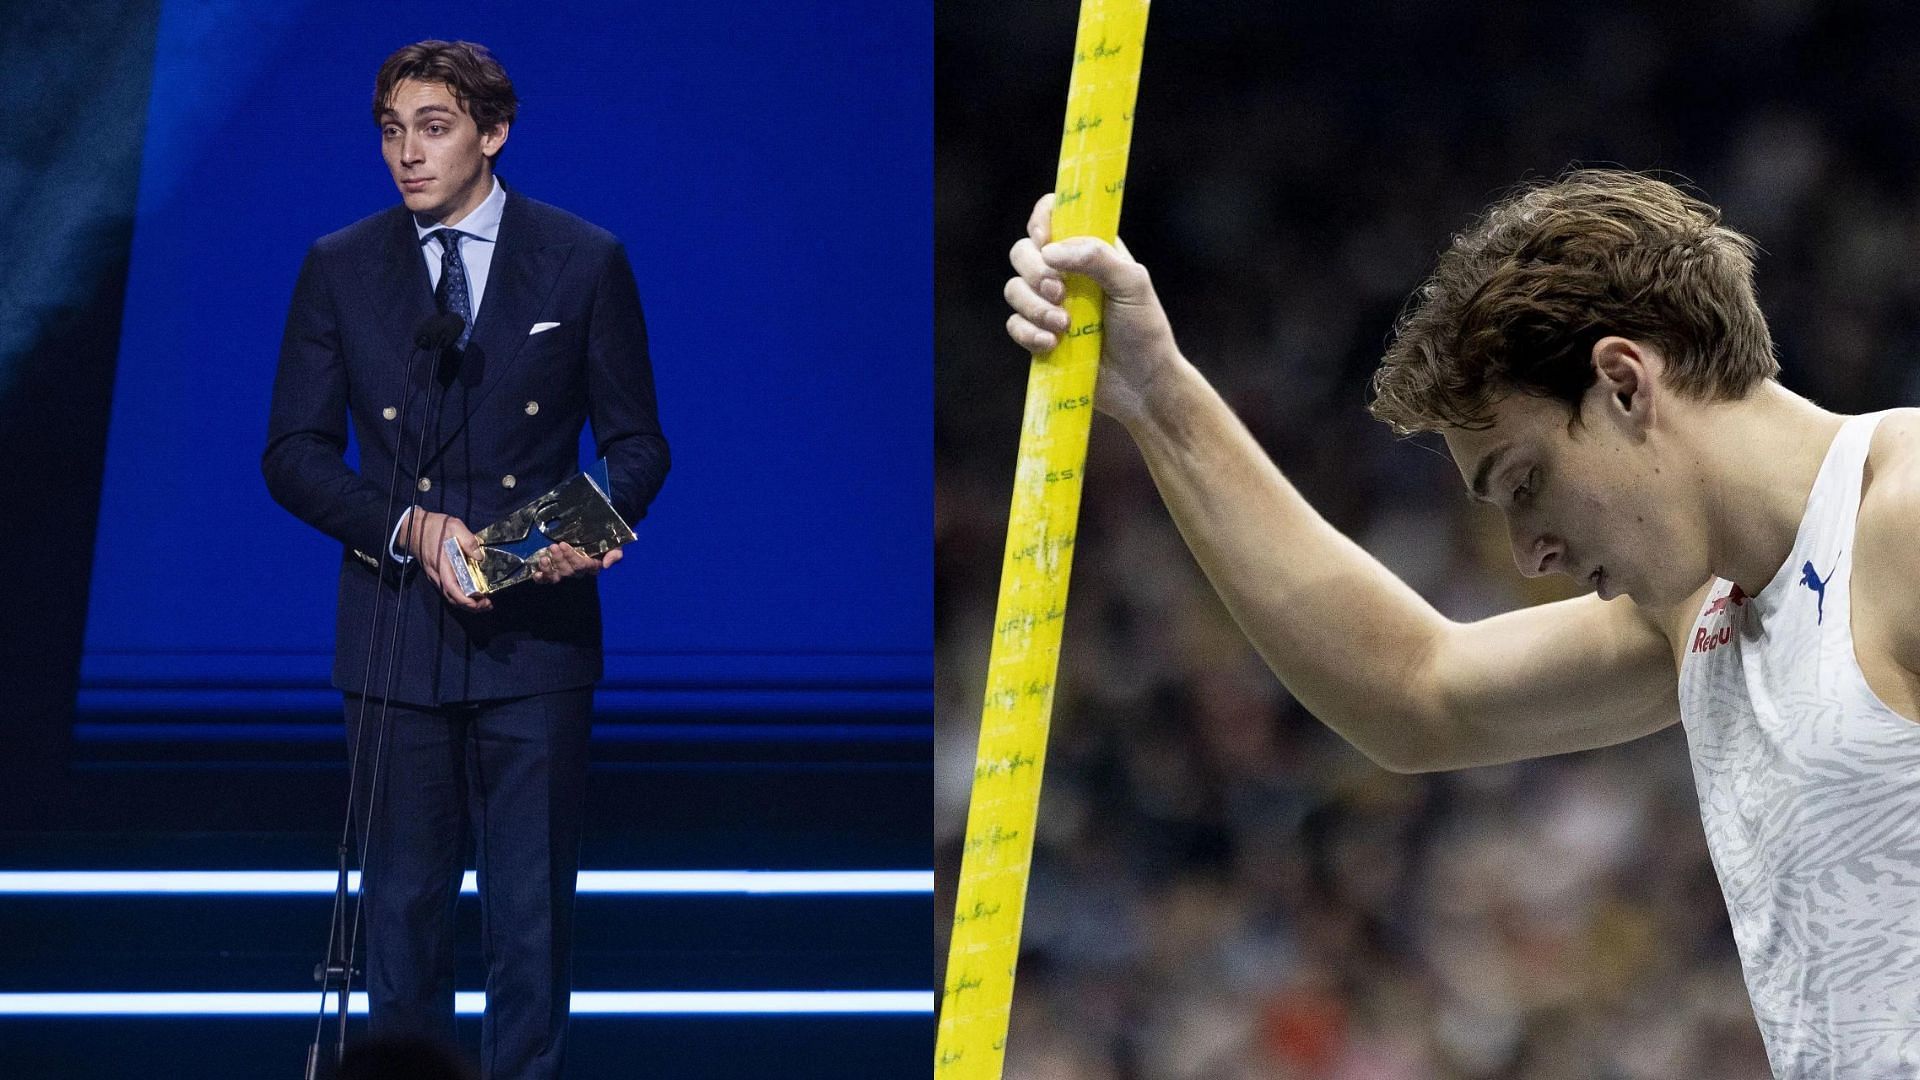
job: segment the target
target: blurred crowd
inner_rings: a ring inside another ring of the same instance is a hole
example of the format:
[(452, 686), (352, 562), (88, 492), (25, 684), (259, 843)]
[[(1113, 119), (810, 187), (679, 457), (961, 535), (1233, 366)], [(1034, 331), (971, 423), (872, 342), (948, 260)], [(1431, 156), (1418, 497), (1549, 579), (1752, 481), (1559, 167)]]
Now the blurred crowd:
[[(1697, 816), (1684, 738), (1678, 727), (1628, 746), (1517, 765), (1414, 778), (1382, 772), (1306, 714), (1265, 669), (1199, 575), (1125, 434), (1101, 420), (1093, 436), (1008, 1052), (1008, 1080), (1754, 1078), (1768, 1073)], [(1517, 575), (1500, 519), (1472, 506), (1437, 440), (1397, 440), (1365, 414), (1365, 386), (1396, 313), (1451, 233), (1515, 182), (1579, 164), (1617, 164), (1685, 179), (1762, 247), (1758, 286), (1791, 388), (1841, 412), (1920, 402), (1920, 66), (1910, 59), (1920, 18), (1899, 6), (1753, 0), (1696, 8), (1681, 4), (1404, 5), (1364, 2), (1184, 5), (1153, 12), (1121, 233), (1153, 274), (1182, 346), (1316, 507), (1453, 618), (1466, 619), (1567, 594)], [(1035, 198), (1052, 186), (1075, 6), (989, 3), (937, 7), (936, 378), (937, 950), (944, 968), (1027, 362), (1004, 335), (1006, 256)]]

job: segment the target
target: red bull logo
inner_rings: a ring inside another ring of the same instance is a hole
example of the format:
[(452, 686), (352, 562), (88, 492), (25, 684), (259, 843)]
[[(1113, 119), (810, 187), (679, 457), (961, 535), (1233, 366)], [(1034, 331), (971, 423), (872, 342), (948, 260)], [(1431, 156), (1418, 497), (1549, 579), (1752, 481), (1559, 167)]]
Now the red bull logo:
[(1713, 630), (1698, 627), (1690, 652), (1694, 653), (1709, 652), (1730, 642), (1733, 628), (1729, 625)]
[[(1717, 628), (1698, 627), (1688, 652), (1693, 653), (1709, 652), (1727, 644), (1732, 640), (1733, 629), (1730, 622)], [(1738, 584), (1734, 584), (1729, 592), (1713, 600), (1703, 613), (1702, 618), (1708, 618), (1726, 611), (1731, 607), (1738, 608), (1749, 598)]]
[(1712, 601), (1704, 613), (1703, 617), (1711, 616), (1726, 610), (1730, 602), (1736, 607), (1743, 605), (1747, 597), (1736, 582), (1728, 593)]

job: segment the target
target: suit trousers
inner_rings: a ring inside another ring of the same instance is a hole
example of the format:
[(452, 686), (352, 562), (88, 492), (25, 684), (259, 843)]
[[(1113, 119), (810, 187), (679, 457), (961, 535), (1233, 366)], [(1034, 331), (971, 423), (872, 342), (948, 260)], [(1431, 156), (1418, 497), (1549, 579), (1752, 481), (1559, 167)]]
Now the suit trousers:
[(363, 913), (370, 1028), (376, 1035), (411, 1034), (455, 1042), (455, 906), (470, 850), (477, 874), (486, 975), (481, 1054), (482, 1076), (488, 1080), (544, 1080), (561, 1074), (570, 1004), (572, 927), (593, 690), (586, 687), (525, 697), (429, 706), (387, 703), (381, 740), (381, 700), (346, 695), (348, 747), (361, 746), (353, 804), (363, 877)]

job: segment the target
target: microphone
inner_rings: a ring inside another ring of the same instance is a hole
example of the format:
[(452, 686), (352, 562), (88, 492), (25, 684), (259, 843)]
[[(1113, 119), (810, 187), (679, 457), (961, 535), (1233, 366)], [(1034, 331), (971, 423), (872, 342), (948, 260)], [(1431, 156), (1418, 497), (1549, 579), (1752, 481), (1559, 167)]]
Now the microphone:
[(443, 349), (458, 340), (466, 325), (465, 320), (459, 315), (449, 311), (442, 311), (428, 317), (417, 328), (414, 340), (416, 347), (421, 350)]
[(416, 332), (415, 342), (418, 349), (435, 353), (438, 358), (430, 370), (429, 378), (436, 380), (443, 386), (449, 385), (458, 372), (462, 358), (460, 353), (448, 347), (458, 341), (467, 324), (460, 316), (450, 311), (441, 311), (423, 321)]

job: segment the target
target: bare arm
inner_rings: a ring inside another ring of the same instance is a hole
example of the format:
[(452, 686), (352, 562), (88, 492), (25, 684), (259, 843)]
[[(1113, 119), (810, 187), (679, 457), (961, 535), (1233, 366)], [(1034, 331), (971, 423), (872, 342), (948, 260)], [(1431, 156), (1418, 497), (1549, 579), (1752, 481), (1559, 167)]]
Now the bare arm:
[(1048, 298), (1059, 293), (1046, 279), (1062, 270), (1087, 273), (1109, 293), (1099, 406), (1122, 422), (1139, 445), (1164, 501), (1203, 570), (1257, 650), (1301, 703), (1379, 764), (1398, 771), (1457, 768), (1607, 745), (1657, 730), (1678, 718), (1673, 663), (1665, 636), (1655, 622), (1623, 599), (1608, 604), (1589, 596), (1460, 625), (1447, 619), (1370, 555), (1327, 523), (1292, 487), (1204, 378), (1178, 353), (1145, 271), (1121, 250), (1083, 239), (1044, 248), (1045, 200), (1035, 214), (1040, 226), (1013, 254), (1021, 276), (1008, 284), (1011, 336), (1036, 351), (1053, 346)]
[(1401, 771), (1455, 768), (1553, 754), (1623, 741), (1662, 728), (1678, 717), (1672, 657), (1664, 634), (1626, 599), (1607, 604), (1592, 595), (1463, 624), (1448, 620), (1378, 561), (1326, 522), (1292, 487), (1216, 394), (1183, 359), (1162, 374), (1152, 408), (1129, 425), (1171, 513), (1199, 563), (1256, 649), (1303, 705), (1383, 766)]
[(1909, 720), (1920, 719), (1920, 621), (1912, 614), (1920, 600), (1920, 547), (1912, 539), (1920, 525), (1920, 412), (1903, 409), (1882, 420), (1873, 439), (1855, 531), (1850, 592), (1855, 658), (1870, 688), (1888, 706)]

